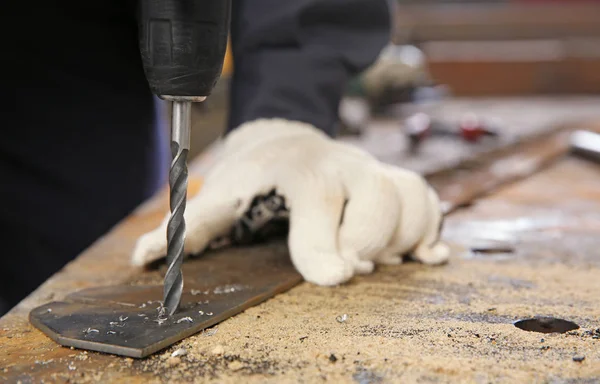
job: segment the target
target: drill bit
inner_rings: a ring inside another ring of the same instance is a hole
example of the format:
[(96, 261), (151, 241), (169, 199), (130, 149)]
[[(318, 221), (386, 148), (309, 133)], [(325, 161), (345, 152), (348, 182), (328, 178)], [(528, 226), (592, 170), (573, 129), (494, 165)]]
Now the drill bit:
[(163, 302), (168, 311), (169, 315), (173, 315), (179, 306), (183, 288), (183, 277), (181, 268), (183, 260), (186, 231), (184, 214), (186, 206), (188, 181), (187, 158), (190, 146), (191, 105), (191, 101), (173, 101), (171, 144), (172, 158), (169, 177), (170, 195), (170, 207), (171, 213), (167, 228), (167, 258), (168, 268), (164, 280), (164, 298)]

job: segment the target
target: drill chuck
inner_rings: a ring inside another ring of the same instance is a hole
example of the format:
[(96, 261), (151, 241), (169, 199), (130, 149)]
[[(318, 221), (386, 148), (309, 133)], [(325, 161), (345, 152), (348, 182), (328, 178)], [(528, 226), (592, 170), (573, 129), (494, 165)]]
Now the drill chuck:
[(210, 94), (221, 73), (225, 54), (230, 23), (230, 0), (139, 0), (139, 46), (144, 70), (152, 93), (166, 100), (201, 101)]

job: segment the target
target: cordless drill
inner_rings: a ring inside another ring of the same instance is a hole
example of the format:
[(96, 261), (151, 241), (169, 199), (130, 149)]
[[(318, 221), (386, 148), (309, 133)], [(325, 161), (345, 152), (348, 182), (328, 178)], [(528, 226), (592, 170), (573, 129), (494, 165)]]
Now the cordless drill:
[(139, 0), (139, 47), (146, 77), (152, 93), (164, 100), (172, 102), (171, 148), (172, 160), (169, 177), (171, 214), (168, 222), (167, 233), (167, 260), (168, 268), (164, 280), (164, 295), (163, 306), (171, 316), (179, 308), (183, 287), (182, 264), (186, 231), (185, 227), (184, 212), (186, 207), (188, 175), (187, 168), (187, 157), (190, 146), (191, 103), (204, 101), (210, 94), (220, 76), (226, 51), (230, 20), (231, 6), (230, 0)]

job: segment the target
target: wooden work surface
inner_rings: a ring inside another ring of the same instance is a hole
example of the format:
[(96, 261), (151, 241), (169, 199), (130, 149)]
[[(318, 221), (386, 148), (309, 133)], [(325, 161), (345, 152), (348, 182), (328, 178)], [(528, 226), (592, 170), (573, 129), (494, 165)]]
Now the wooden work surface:
[[(456, 245), (450, 264), (435, 269), (413, 263), (380, 269), (372, 275), (358, 278), (339, 288), (321, 288), (305, 283), (177, 345), (142, 361), (62, 348), (30, 325), (26, 317), (32, 308), (82, 288), (118, 284), (143, 272), (128, 265), (128, 256), (138, 236), (154, 227), (166, 212), (167, 202), (165, 193), (139, 209), (0, 320), (0, 382), (207, 382), (319, 382), (323, 381), (368, 383), (391, 382), (578, 382), (572, 379), (600, 382), (600, 340), (594, 336), (600, 333), (600, 165), (569, 157), (533, 177), (505, 189), (449, 217), (444, 235)], [(569, 334), (546, 335), (522, 331), (512, 325), (513, 320), (538, 315), (554, 316), (577, 322), (582, 328)], [(471, 254), (467, 249), (469, 242), (489, 238), (509, 239), (515, 246), (515, 252), (499, 254)], [(172, 359), (171, 353), (182, 346), (188, 354)], [(201, 186), (199, 177), (190, 181), (191, 193)], [(201, 172), (200, 159), (191, 172)], [(573, 358), (585, 357), (584, 361), (576, 362)]]

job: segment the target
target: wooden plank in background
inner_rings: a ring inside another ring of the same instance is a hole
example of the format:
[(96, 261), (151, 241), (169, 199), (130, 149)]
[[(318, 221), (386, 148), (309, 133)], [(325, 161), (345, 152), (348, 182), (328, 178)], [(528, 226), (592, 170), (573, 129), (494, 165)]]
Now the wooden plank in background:
[(600, 3), (592, 3), (512, 4), (442, 4), (404, 5), (400, 1), (396, 13), (396, 42), (401, 42), (408, 37), (417, 41), (444, 40), (534, 39), (573, 36), (600, 36)]
[(566, 39), (487, 41), (434, 41), (423, 44), (422, 47), (428, 59), (429, 70), (436, 82), (448, 85), (454, 94), (460, 96), (556, 94), (600, 93), (600, 39), (589, 39)]

